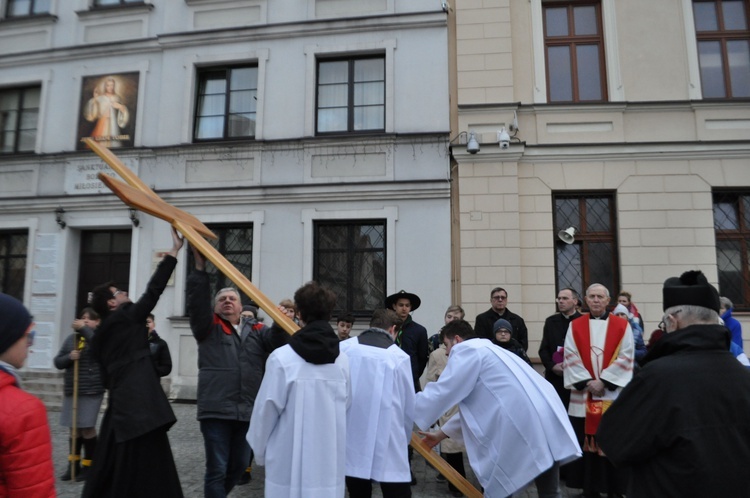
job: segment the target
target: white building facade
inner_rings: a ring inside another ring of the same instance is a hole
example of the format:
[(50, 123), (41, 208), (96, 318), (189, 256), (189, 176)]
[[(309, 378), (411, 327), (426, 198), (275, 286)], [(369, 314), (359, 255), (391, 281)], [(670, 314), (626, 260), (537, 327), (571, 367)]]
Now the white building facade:
[[(0, 35), (0, 290), (21, 297), (36, 318), (38, 338), (26, 368), (41, 371), (52, 369), (51, 361), (92, 286), (112, 278), (128, 288), (133, 299), (141, 293), (162, 251), (172, 245), (167, 223), (130, 210), (96, 180), (96, 172), (112, 173), (97, 156), (79, 143), (83, 136), (101, 141), (166, 201), (197, 216), (220, 236), (217, 247), (273, 301), (289, 298), (298, 286), (314, 278), (333, 288), (339, 296), (337, 311), (353, 311), (361, 328), (387, 295), (402, 289), (419, 294), (423, 304), (414, 319), (436, 332), (451, 298), (449, 109), (447, 15), (435, 1), (247, 0), (159, 0), (136, 2), (125, 0), (1, 0)], [(155, 310), (157, 330), (170, 346), (174, 367), (170, 378), (173, 397), (194, 397), (197, 372), (196, 348), (185, 317), (185, 281), (188, 270), (188, 251), (183, 251), (173, 280)]]

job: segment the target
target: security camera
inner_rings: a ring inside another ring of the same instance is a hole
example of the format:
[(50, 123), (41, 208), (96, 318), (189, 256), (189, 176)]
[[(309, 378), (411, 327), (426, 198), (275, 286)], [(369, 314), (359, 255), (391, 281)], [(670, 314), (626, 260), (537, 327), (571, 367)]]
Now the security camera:
[(478, 141), (476, 140), (476, 136), (474, 131), (470, 131), (469, 135), (469, 139), (466, 147), (466, 151), (471, 154), (475, 154), (479, 152), (480, 148)]
[(497, 133), (497, 139), (501, 150), (505, 150), (509, 148), (510, 142), (510, 136), (504, 127), (499, 131)]

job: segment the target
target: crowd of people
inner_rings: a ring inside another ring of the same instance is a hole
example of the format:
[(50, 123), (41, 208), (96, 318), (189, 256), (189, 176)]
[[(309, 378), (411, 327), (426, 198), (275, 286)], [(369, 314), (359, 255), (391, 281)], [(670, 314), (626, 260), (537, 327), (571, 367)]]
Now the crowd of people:
[[(204, 497), (226, 497), (235, 486), (250, 479), (252, 464), (265, 466), (265, 495), (270, 498), (370, 497), (375, 482), (385, 498), (407, 498), (416, 480), (411, 470), (413, 430), (464, 477), (464, 453), (485, 497), (515, 497), (533, 482), (540, 497), (561, 497), (561, 481), (585, 497), (749, 496), (750, 476), (743, 468), (750, 460), (750, 371), (730, 349), (743, 346), (730, 301), (721, 297), (701, 272), (690, 271), (663, 283), (663, 320), (645, 345), (642, 316), (628, 292), (621, 291), (612, 307), (609, 289), (595, 282), (581, 295), (573, 288), (560, 289), (556, 298), (557, 312), (546, 319), (538, 353), (545, 375), (537, 374), (527, 353), (529, 341), (525, 320), (508, 309), (508, 291), (498, 286), (490, 292), (490, 308), (468, 323), (461, 305), (447, 308), (442, 329), (431, 336), (412, 316), (422, 303), (418, 295), (402, 290), (388, 296), (359, 333), (354, 330), (355, 316), (345, 310), (332, 320), (337, 296), (316, 282), (306, 283), (278, 307), (301, 327), (291, 336), (277, 324), (263, 324), (257, 306), (244, 305), (236, 288), (224, 288), (212, 295), (203, 256), (193, 248), (195, 267), (187, 279), (187, 308), (198, 351), (197, 415), (205, 449)], [(66, 373), (60, 423), (71, 431), (68, 469), (60, 480), (84, 480), (83, 497), (183, 497), (167, 433), (176, 420), (160, 381), (172, 368), (168, 345), (155, 332), (153, 311), (176, 265), (183, 239), (173, 230), (173, 246), (158, 265), (142, 296), (135, 302), (112, 281), (96, 287), (53, 362)], [(34, 335), (32, 317), (19, 301), (0, 293), (0, 497), (55, 497), (50, 437), (44, 405), (22, 390), (19, 373)], [(105, 390), (109, 393), (107, 406), (97, 434), (97, 419)], [(463, 493), (450, 481), (448, 491), (458, 497)]]

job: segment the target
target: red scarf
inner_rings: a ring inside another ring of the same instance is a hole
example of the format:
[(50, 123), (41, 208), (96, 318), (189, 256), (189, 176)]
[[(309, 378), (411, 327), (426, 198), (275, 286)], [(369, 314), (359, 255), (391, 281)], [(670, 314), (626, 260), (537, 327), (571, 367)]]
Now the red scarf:
[[(603, 415), (613, 402), (609, 400), (593, 400), (591, 393), (587, 393), (586, 404), (584, 451), (596, 452), (602, 455), (594, 438)], [(608, 322), (603, 354), (604, 364), (602, 370), (610, 366), (616, 359), (619, 353), (621, 343), (628, 323), (623, 319), (610, 314)], [(573, 322), (572, 327), (573, 337), (580, 353), (582, 363), (593, 379), (598, 379), (598, 375), (594, 371), (591, 356), (590, 317), (585, 315), (585, 319), (578, 319)]]
[(224, 333), (231, 336), (234, 331), (233, 326), (229, 325), (227, 321), (221, 318), (218, 314), (214, 313), (214, 317), (213, 322), (214, 325), (220, 325)]

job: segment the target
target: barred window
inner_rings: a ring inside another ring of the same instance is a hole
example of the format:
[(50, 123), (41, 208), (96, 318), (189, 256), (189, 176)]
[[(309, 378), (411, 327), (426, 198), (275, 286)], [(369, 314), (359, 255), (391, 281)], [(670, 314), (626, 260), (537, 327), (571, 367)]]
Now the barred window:
[[(253, 224), (243, 224), (241, 225), (207, 225), (217, 236), (217, 240), (209, 240), (212, 246), (216, 249), (238, 270), (250, 280), (252, 272)], [(209, 275), (210, 287), (212, 296), (222, 289), (228, 287), (236, 287), (236, 285), (215, 267), (211, 262), (206, 260), (206, 271)], [(195, 262), (192, 251), (188, 251), (188, 275), (195, 270)], [(242, 305), (250, 303), (250, 298), (240, 291)]]
[(620, 290), (620, 283), (614, 193), (553, 194), (553, 202), (555, 233), (573, 227), (576, 231), (573, 242), (569, 245), (555, 237), (555, 260), (557, 289), (570, 287), (579, 291), (583, 295), (587, 287), (594, 283), (600, 283), (608, 289), (611, 295), (616, 295)]
[(0, 292), (10, 295), (20, 300), (23, 300), (24, 288), (26, 274), (28, 239), (28, 232), (24, 231), (4, 231), (0, 233)]
[(317, 221), (314, 225), (314, 280), (336, 292), (337, 302), (334, 314), (348, 310), (358, 316), (370, 316), (375, 309), (383, 307), (386, 295), (386, 227), (385, 220), (361, 220), (337, 221)]
[(741, 192), (733, 191), (715, 191), (713, 197), (713, 208), (716, 243), (717, 262), (720, 294), (730, 299), (736, 309), (750, 310), (750, 270), (749, 266), (750, 252), (750, 191)]

